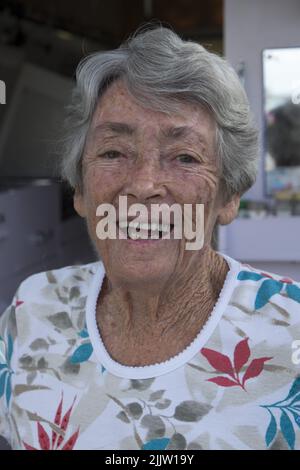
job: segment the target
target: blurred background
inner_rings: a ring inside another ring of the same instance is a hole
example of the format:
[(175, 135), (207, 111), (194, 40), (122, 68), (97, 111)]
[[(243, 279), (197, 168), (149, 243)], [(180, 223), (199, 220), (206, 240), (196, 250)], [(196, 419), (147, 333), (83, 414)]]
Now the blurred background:
[(261, 269), (300, 279), (300, 160), (299, 156), (300, 134), (299, 104), (300, 100), (300, 0), (209, 0), (87, 0), (83, 1), (59, 0), (44, 2), (37, 0), (2, 0), (0, 6), (0, 312), (9, 303), (19, 283), (30, 274), (76, 263), (86, 263), (96, 259), (87, 236), (84, 221), (74, 214), (72, 200), (72, 192), (57, 178), (57, 137), (74, 80), (75, 69), (80, 59), (88, 53), (116, 47), (146, 21), (157, 20), (173, 29), (184, 38), (199, 42), (211, 51), (225, 56), (236, 70), (244, 86), (261, 133), (260, 167), (256, 185), (243, 197), (238, 218), (229, 226), (218, 228), (215, 244), (218, 250)]

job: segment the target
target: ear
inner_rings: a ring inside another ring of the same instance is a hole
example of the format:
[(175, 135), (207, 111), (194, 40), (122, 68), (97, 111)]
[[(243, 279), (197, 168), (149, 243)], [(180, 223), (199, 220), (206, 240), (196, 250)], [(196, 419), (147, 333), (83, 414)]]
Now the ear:
[(231, 223), (236, 217), (238, 213), (240, 202), (240, 196), (241, 195), (237, 194), (232, 197), (230, 201), (225, 204), (219, 211), (219, 213), (217, 217), (217, 222), (221, 225), (226, 225)]
[(77, 213), (82, 217), (85, 217), (86, 213), (84, 201), (84, 197), (83, 192), (80, 188), (76, 187), (75, 190), (73, 198), (74, 208)]

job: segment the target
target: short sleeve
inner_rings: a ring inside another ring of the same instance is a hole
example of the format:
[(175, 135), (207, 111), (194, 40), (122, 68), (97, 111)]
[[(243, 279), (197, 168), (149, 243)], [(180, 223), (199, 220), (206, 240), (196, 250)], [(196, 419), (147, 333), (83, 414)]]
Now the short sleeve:
[(15, 347), (16, 333), (16, 328), (15, 305), (16, 298), (14, 298), (11, 305), (8, 307), (0, 317), (0, 435), (2, 436), (10, 443), (11, 439), (9, 413), (10, 405), (12, 395), (12, 384), (14, 371), (13, 368), (13, 356)]

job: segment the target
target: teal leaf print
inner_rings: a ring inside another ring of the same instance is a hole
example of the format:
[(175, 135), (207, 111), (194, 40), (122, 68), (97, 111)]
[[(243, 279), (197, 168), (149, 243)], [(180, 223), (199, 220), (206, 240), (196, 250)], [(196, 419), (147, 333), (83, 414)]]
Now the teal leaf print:
[(84, 340), (81, 345), (76, 348), (71, 357), (69, 357), (69, 362), (72, 364), (78, 364), (87, 361), (90, 357), (92, 355), (93, 349), (92, 345), (89, 339), (89, 334), (86, 325), (85, 325), (83, 329), (77, 333), (78, 336)]
[(272, 413), (271, 414), (271, 420), (269, 425), (267, 429), (265, 438), (267, 446), (271, 445), (270, 444), (274, 439), (277, 432), (277, 426), (276, 421)]
[(241, 281), (248, 280), (258, 281), (264, 277), (260, 274), (255, 272), (245, 271), (240, 271), (237, 278), (239, 279), (237, 280), (243, 280)]
[(12, 389), (11, 388), (11, 382), (10, 377), (11, 379), (11, 373), (8, 373), (7, 381), (6, 386), (6, 399), (7, 405), (9, 404), (11, 396)]
[(290, 448), (290, 449), (294, 449), (295, 441), (295, 430), (292, 421), (290, 417), (290, 412), (294, 419), (296, 426), (300, 427), (300, 395), (299, 391), (300, 385), (300, 377), (297, 377), (294, 381), (288, 393), (286, 398), (269, 405), (260, 405), (264, 408), (271, 414), (272, 418), (266, 433), (266, 439), (267, 447), (271, 442), (271, 438), (273, 434), (275, 427), (274, 422), (275, 418), (270, 410), (273, 408), (281, 411), (280, 428), (284, 437)]
[(88, 360), (93, 352), (93, 348), (90, 342), (81, 345), (75, 350), (70, 359), (70, 362), (74, 364), (81, 363)]
[(267, 279), (262, 282), (262, 283), (258, 290), (258, 291), (255, 302), (255, 308), (256, 310), (263, 307), (265, 305), (266, 305), (270, 298), (274, 295), (280, 292), (283, 286), (284, 285), (280, 282), (272, 279)]
[(295, 396), (291, 402), (290, 402), (289, 406), (295, 405), (296, 406), (298, 402), (300, 405), (300, 394), (296, 395)]
[(162, 438), (158, 439), (154, 439), (145, 443), (142, 447), (142, 450), (165, 450), (170, 440), (169, 438)]
[(12, 356), (13, 350), (13, 342), (12, 338), (10, 334), (8, 334), (7, 341), (7, 346), (0, 335), (0, 398), (5, 394), (7, 406), (8, 406), (10, 401), (12, 388), (11, 387), (11, 381), (12, 371), (10, 365), (10, 361)]
[(8, 374), (8, 370), (5, 370), (5, 371), (1, 373), (0, 378), (0, 397), (2, 397), (5, 391), (6, 378)]
[(295, 433), (292, 422), (291, 421), (289, 417), (285, 411), (282, 411), (282, 413), (280, 421), (280, 426), (282, 433), (290, 448), (290, 449), (294, 449), (295, 441)]
[(295, 395), (299, 392), (300, 392), (300, 376), (298, 377), (297, 377), (293, 383), (291, 388), (286, 399), (287, 400)]
[(79, 333), (79, 336), (82, 338), (88, 338), (89, 336), (88, 332), (86, 328), (82, 329)]
[(296, 425), (300, 428), (300, 414), (299, 414), (294, 411), (290, 410), (293, 415)]
[(13, 349), (13, 342), (12, 338), (10, 334), (8, 334), (8, 363), (10, 363), (12, 357)]
[(300, 288), (295, 285), (291, 284), (288, 284), (286, 287), (286, 291), (288, 295), (288, 297), (300, 303)]

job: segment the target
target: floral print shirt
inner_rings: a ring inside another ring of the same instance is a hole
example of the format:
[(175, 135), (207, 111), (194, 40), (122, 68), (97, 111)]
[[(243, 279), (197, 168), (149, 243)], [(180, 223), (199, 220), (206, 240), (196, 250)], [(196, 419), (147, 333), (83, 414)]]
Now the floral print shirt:
[(263, 272), (223, 255), (230, 268), (218, 300), (206, 323), (192, 343), (179, 354), (165, 362), (142, 367), (131, 367), (115, 362), (110, 356), (101, 340), (95, 319), (96, 306), (105, 272), (101, 262), (63, 268), (34, 275), (25, 280), (19, 287), (11, 304), (0, 318), (0, 432), (10, 443), (13, 449), (63, 450), (92, 449), (134, 450), (143, 449), (300, 449), (300, 284), (290, 279)]

